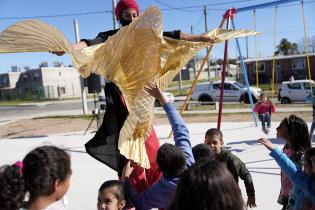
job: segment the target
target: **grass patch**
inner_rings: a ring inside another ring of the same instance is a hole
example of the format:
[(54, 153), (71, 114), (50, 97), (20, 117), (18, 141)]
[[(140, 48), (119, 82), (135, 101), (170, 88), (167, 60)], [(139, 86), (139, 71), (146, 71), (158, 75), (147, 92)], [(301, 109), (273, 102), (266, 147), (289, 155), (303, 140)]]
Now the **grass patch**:
[[(203, 110), (213, 110), (215, 109), (215, 105), (213, 104), (208, 105), (194, 104), (190, 104), (188, 110), (192, 111)], [(234, 103), (236, 104), (223, 104), (223, 109), (249, 109), (251, 108), (250, 104)], [(294, 104), (275, 104), (276, 109), (279, 108), (285, 108), (302, 107), (311, 107), (311, 105), (303, 103), (296, 103)], [(176, 108), (180, 110), (183, 104), (183, 103)]]
[(15, 100), (8, 100), (0, 101), (0, 106), (11, 106), (23, 104), (32, 103), (49, 102), (58, 101), (60, 100), (27, 100), (21, 99), (17, 99)]
[(181, 95), (178, 89), (172, 90), (167, 91), (170, 92), (175, 96), (184, 96), (188, 95), (190, 88), (182, 88), (182, 93)]
[[(74, 100), (81, 99), (78, 97), (74, 97), (76, 98), (67, 98), (59, 100), (60, 99), (24, 99), (6, 100), (0, 101), (0, 106), (14, 106), (24, 104), (40, 103), (45, 102), (57, 102), (70, 100)], [(92, 97), (87, 97), (90, 98)]]
[[(87, 115), (58, 115), (54, 116), (38, 117), (32, 119), (82, 119), (91, 120), (93, 117), (93, 115), (89, 114)], [(100, 119), (103, 119), (103, 115), (99, 115)]]
[[(271, 84), (269, 83), (265, 83), (267, 84), (259, 84), (259, 88), (260, 88), (264, 91), (271, 91), (272, 89)], [(274, 87), (275, 92), (277, 92), (280, 87), (281, 87), (281, 83), (276, 84), (275, 82)], [(256, 84), (251, 85), (254, 86), (256, 86)]]

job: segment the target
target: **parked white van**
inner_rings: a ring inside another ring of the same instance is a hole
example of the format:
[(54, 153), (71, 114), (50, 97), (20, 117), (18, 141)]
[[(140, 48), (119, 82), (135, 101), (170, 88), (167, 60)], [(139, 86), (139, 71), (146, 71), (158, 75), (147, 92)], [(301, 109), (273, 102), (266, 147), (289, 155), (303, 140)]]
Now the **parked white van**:
[(282, 104), (286, 104), (294, 102), (304, 102), (306, 98), (310, 93), (310, 81), (312, 85), (312, 87), (315, 87), (315, 82), (312, 80), (294, 80), (292, 81), (286, 81), (282, 82), (281, 87), (279, 90), (278, 95), (278, 102), (279, 100)]

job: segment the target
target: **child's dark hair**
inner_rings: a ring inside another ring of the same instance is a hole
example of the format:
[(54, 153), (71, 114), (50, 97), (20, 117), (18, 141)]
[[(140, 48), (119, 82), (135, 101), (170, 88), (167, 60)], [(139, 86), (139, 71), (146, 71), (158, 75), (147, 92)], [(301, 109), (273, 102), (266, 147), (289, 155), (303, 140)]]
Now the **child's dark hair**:
[(259, 95), (260, 100), (264, 99), (265, 96), (268, 100), (269, 98), (265, 93), (261, 93), (260, 97)]
[(205, 137), (206, 138), (209, 136), (217, 136), (221, 139), (219, 140), (223, 140), (223, 135), (221, 131), (215, 128), (210, 128), (212, 129), (208, 129), (206, 132)]
[(24, 198), (25, 190), (24, 180), (19, 170), (18, 166), (14, 164), (15, 165), (5, 165), (0, 168), (0, 210), (15, 210), (20, 209)]
[(215, 157), (215, 154), (213, 150), (207, 145), (203, 143), (197, 145), (192, 148), (193, 155), (196, 162), (202, 159), (210, 159)]
[(106, 189), (114, 188), (116, 189), (114, 193), (114, 194), (118, 201), (126, 200), (125, 196), (125, 192), (124, 188), (123, 183), (117, 180), (110, 180), (105, 182), (100, 186), (99, 191), (99, 193)]
[(311, 142), (307, 124), (306, 123), (303, 119), (295, 115), (290, 115), (289, 117), (284, 119), (287, 127), (288, 129), (288, 133), (290, 137), (290, 142), (293, 148), (292, 149), (296, 151), (299, 150), (303, 151), (304, 152), (310, 148), (311, 146)]
[(116, 198), (119, 202), (125, 200), (126, 203), (123, 209), (128, 209), (133, 207), (134, 205), (134, 203), (129, 195), (127, 188), (124, 185), (121, 181), (115, 180), (108, 180), (110, 181), (105, 181), (100, 187), (98, 191), (100, 193), (106, 189), (115, 188), (115, 191), (113, 192)]
[(167, 143), (165, 143), (158, 149), (157, 156), (156, 160), (159, 167), (163, 173), (164, 176), (170, 178), (176, 177), (182, 174), (183, 171), (185, 170), (186, 162), (184, 153), (178, 148), (174, 145)]
[(7, 165), (0, 168), (0, 210), (6, 209), (15, 210), (21, 208), (24, 197), (27, 191), (29, 194), (29, 203), (41, 196), (48, 196), (54, 193), (54, 185), (56, 180), (65, 181), (68, 176), (71, 172), (70, 156), (63, 150), (54, 146), (41, 146), (28, 153), (23, 160), (20, 166), (16, 164), (12, 165)]
[(307, 150), (304, 155), (304, 163), (311, 167), (312, 167), (312, 164), (311, 157), (315, 156), (315, 148), (311, 148)]
[(193, 209), (196, 210), (231, 210), (229, 209), (238, 210), (244, 210), (244, 203), (238, 186), (233, 177), (226, 167), (221, 163), (215, 160), (202, 160), (195, 163), (193, 166), (183, 173), (178, 184), (175, 196), (170, 207), (171, 210)]

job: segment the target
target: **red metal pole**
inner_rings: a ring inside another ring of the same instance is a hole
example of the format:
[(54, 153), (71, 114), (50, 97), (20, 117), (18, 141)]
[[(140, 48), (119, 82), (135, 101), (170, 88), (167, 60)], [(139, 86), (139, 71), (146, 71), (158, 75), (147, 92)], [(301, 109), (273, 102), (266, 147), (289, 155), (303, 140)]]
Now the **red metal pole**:
[[(226, 67), (228, 60), (228, 40), (225, 41), (224, 58), (223, 65), (221, 75), (221, 79), (220, 94), (219, 109), (217, 125), (217, 129), (220, 130), (221, 125), (222, 111), (223, 100), (224, 92), (224, 83), (225, 79)], [(230, 19), (234, 17), (233, 16), (235, 13), (235, 9), (230, 9), (225, 13), (224, 17), (227, 21), (226, 29), (228, 30), (229, 28), (230, 23)]]

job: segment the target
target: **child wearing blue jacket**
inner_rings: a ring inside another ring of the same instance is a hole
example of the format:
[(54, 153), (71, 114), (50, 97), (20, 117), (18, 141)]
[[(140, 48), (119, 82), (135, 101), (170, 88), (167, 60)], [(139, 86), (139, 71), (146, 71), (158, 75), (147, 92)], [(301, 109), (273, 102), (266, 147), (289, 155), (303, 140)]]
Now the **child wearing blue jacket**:
[(290, 206), (294, 207), (294, 210), (307, 209), (315, 209), (315, 148), (310, 148), (305, 152), (304, 161), (305, 173), (291, 161), (288, 157), (272, 144), (267, 138), (262, 138), (258, 141), (271, 151), (270, 156), (273, 157), (282, 170), (289, 178), (294, 184), (294, 188), (295, 200), (293, 201), (289, 201)]
[(156, 84), (151, 84), (145, 87), (145, 91), (153, 97), (159, 100), (160, 103), (163, 107), (171, 124), (174, 137), (175, 145), (167, 143), (163, 144), (158, 150), (156, 159), (159, 167), (163, 175), (161, 177), (157, 182), (139, 195), (137, 195), (127, 179), (133, 170), (133, 163), (129, 160), (123, 169), (123, 179), (130, 195), (135, 204), (136, 210), (148, 210), (154, 208), (169, 208), (176, 190), (177, 184), (182, 173), (195, 162), (193, 157), (191, 145), (189, 137), (189, 132), (183, 120), (171, 103), (169, 103), (166, 97), (157, 86)]

